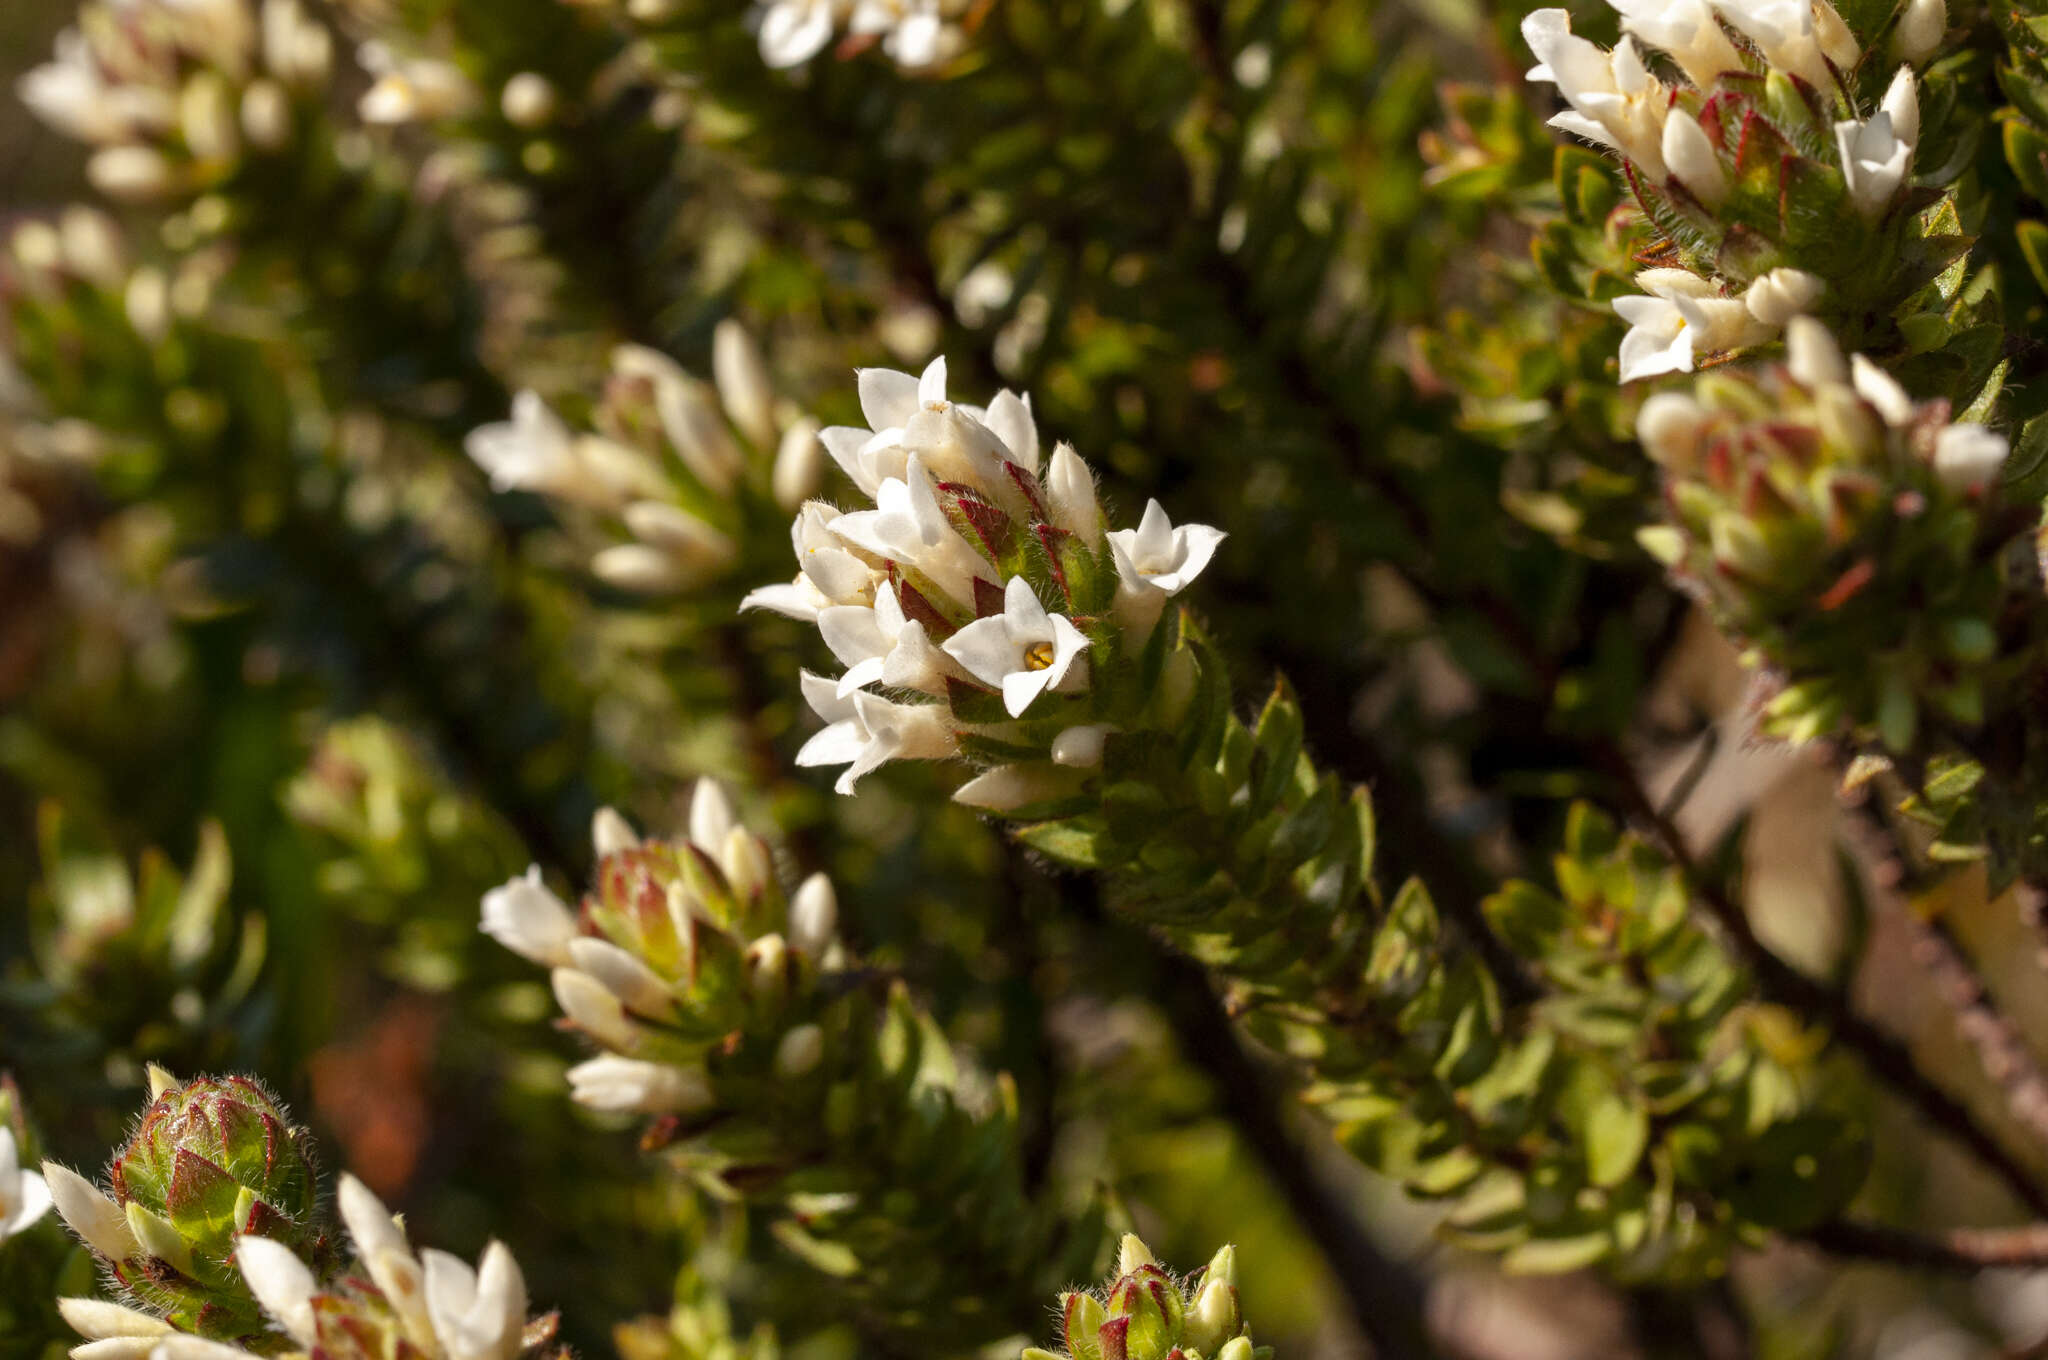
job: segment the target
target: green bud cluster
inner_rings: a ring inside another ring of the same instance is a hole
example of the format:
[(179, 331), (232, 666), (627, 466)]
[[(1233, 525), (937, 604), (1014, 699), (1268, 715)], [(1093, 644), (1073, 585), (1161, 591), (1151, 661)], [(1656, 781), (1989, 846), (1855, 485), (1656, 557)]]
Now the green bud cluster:
[[(1670, 865), (1581, 810), (1558, 868), (1560, 896), (1519, 884), (1489, 904), (1499, 929), (1525, 956), (1542, 960), (1552, 993), (1530, 1003), (1504, 1003), (1502, 979), (1452, 939), (1422, 883), (1411, 881), (1387, 901), (1371, 882), (1377, 835), (1369, 801), (1319, 770), (1302, 749), (1302, 714), (1283, 684), (1251, 727), (1232, 717), (1220, 659), (1186, 617), (1164, 624), (1198, 675), (1184, 728), (1171, 739), (1113, 735), (1105, 748), (1102, 784), (1089, 811), (1021, 828), (1021, 841), (1068, 865), (1105, 870), (1112, 904), (1212, 970), (1252, 1035), (1303, 1064), (1308, 1099), (1337, 1124), (1346, 1147), (1420, 1196), (1450, 1201), (1452, 1222), (1472, 1245), (1505, 1252), (1510, 1267), (1534, 1272), (1608, 1263), (1624, 1274), (1678, 1280), (1721, 1269), (1729, 1247), (1760, 1227), (1799, 1222), (1836, 1205), (1860, 1180), (1859, 1162), (1839, 1156), (1840, 1124), (1812, 1117), (1811, 1052), (1791, 1043), (1773, 1057), (1773, 1029), (1740, 1008), (1746, 977), (1689, 919), (1687, 895)], [(1783, 1194), (1782, 1203), (1747, 1191), (1759, 1183)]]
[(315, 1263), (325, 1260), (329, 1247), (320, 1217), (312, 1138), (262, 1085), (246, 1077), (199, 1078), (181, 1085), (157, 1068), (152, 1070), (153, 1099), (132, 1137), (111, 1161), (107, 1176), (137, 1250), (127, 1258), (109, 1261), (115, 1281), (135, 1300), (183, 1329), (210, 1338), (235, 1339), (262, 1334), (263, 1315), (234, 1258), (238, 1236), (268, 1237)]
[[(1911, 403), (1891, 380), (1860, 366), (1855, 381), (1823, 335), (1809, 333), (1791, 365), (1719, 372), (1698, 379), (1691, 395), (1661, 393), (1644, 406), (1639, 426), (1647, 453), (1665, 469), (1667, 524), (1642, 531), (1642, 544), (1711, 605), (1720, 623), (1780, 670), (1786, 683), (1762, 714), (1763, 730), (1796, 741), (1831, 734), (1845, 726), (1876, 735), (1894, 753), (1921, 750), (1932, 728), (1977, 729), (2001, 690), (2039, 661), (2044, 640), (2042, 611), (2008, 608), (2016, 588), (2003, 552), (2019, 526), (1984, 490), (2003, 454), (2003, 441), (1978, 426), (1950, 423), (1947, 402)], [(1984, 451), (1991, 469), (1968, 461), (1971, 449)]]
[[(1168, 1273), (1138, 1237), (1126, 1234), (1121, 1243), (1116, 1275), (1097, 1292), (1066, 1292), (1059, 1298), (1065, 1358), (1078, 1360), (1271, 1360), (1272, 1347), (1254, 1347), (1241, 1311), (1236, 1282), (1236, 1250), (1226, 1244), (1204, 1268), (1182, 1279)], [(1057, 1360), (1055, 1353), (1028, 1346), (1022, 1360)]]

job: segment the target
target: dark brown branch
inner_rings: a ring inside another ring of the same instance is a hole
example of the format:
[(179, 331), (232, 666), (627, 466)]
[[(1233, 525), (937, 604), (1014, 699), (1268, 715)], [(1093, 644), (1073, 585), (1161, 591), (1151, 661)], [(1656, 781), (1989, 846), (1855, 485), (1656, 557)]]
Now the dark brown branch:
[(1879, 1224), (1839, 1218), (1796, 1235), (1796, 1239), (1836, 1257), (1880, 1262), (1910, 1269), (1971, 1276), (1985, 1269), (2004, 1267), (2038, 1268), (2048, 1264), (2048, 1223), (2004, 1229), (1960, 1229), (1937, 1235), (1922, 1235)]

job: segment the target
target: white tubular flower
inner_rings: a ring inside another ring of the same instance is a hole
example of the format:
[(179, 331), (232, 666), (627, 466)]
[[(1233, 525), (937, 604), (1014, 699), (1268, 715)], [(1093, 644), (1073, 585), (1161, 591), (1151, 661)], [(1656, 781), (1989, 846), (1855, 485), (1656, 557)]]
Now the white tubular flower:
[(906, 619), (894, 589), (884, 585), (877, 589), (874, 606), (834, 606), (821, 610), (816, 618), (824, 642), (848, 669), (838, 680), (841, 698), (876, 682), (895, 688), (915, 689), (936, 695), (944, 695), (946, 678), (963, 674), (943, 650), (932, 645), (921, 621)]
[(372, 1280), (398, 1314), (404, 1335), (416, 1346), (430, 1353), (434, 1348), (434, 1333), (427, 1307), (422, 1268), (411, 1249), (397, 1220), (373, 1191), (353, 1175), (344, 1172), (338, 1185), (337, 1206), (358, 1254)]
[(1021, 577), (1012, 579), (1005, 589), (1003, 613), (968, 623), (942, 645), (944, 650), (978, 679), (1001, 690), (1006, 709), (1012, 717), (1020, 716), (1040, 694), (1068, 680), (1070, 673), (1078, 679), (1086, 674), (1073, 668), (1090, 643), (1066, 616), (1047, 612), (1028, 582)]
[(153, 1338), (171, 1333), (173, 1329), (163, 1319), (108, 1301), (94, 1298), (69, 1297), (57, 1299), (59, 1311), (65, 1322), (88, 1341), (103, 1341), (121, 1338)]
[(1697, 357), (1761, 342), (1773, 332), (1753, 317), (1742, 300), (1720, 297), (1712, 283), (1683, 270), (1655, 269), (1638, 274), (1636, 281), (1649, 295), (1616, 299), (1613, 308), (1631, 327), (1620, 346), (1620, 380), (1624, 383), (1665, 373), (1692, 371)]
[(245, 1235), (237, 1239), (235, 1257), (243, 1278), (260, 1304), (294, 1341), (309, 1349), (319, 1344), (312, 1302), (318, 1286), (310, 1269), (286, 1245), (261, 1236)]
[(489, 1242), (475, 1271), (450, 1253), (430, 1249), (421, 1253), (425, 1276), (427, 1303), (435, 1333), (448, 1360), (513, 1360), (520, 1352), (527, 1304), (524, 1280), (515, 1260), (501, 1242)]
[(1190, 524), (1175, 528), (1157, 499), (1149, 499), (1138, 528), (1114, 531), (1107, 534), (1122, 585), (1133, 589), (1154, 588), (1170, 596), (1179, 593), (1204, 571), (1227, 534), (1209, 525)]
[(568, 945), (579, 934), (575, 914), (544, 884), (539, 867), (533, 864), (525, 874), (487, 892), (482, 899), (480, 929), (507, 948), (545, 967), (560, 966), (568, 962)]
[(1821, 91), (1834, 88), (1836, 78), (1828, 63), (1831, 57), (1842, 70), (1853, 66), (1859, 55), (1853, 38), (1827, 0), (1716, 0), (1720, 16), (1754, 43), (1770, 67), (1798, 77)]
[(1061, 443), (1056, 448), (1049, 466), (1046, 491), (1051, 518), (1055, 526), (1078, 537), (1091, 549), (1099, 548), (1104, 538), (1103, 518), (1100, 510), (1092, 473), (1070, 444)]
[(831, 0), (774, 0), (754, 11), (762, 60), (771, 68), (784, 69), (802, 64), (822, 50), (832, 39), (838, 6)]
[(39, 1221), (53, 1206), (50, 1187), (43, 1176), (20, 1167), (19, 1152), (12, 1130), (0, 1124), (0, 1244)]
[(835, 938), (837, 910), (836, 891), (829, 877), (821, 872), (812, 874), (801, 884), (791, 900), (788, 912), (789, 928), (787, 934), (790, 945), (814, 959), (822, 957)]
[(828, 726), (808, 740), (795, 759), (798, 766), (849, 766), (834, 785), (840, 794), (851, 794), (858, 780), (893, 759), (944, 759), (956, 753), (959, 744), (941, 707), (934, 705), (896, 704), (861, 690), (842, 699), (833, 680), (803, 671), (799, 680), (806, 699)]
[[(529, 490), (573, 500), (589, 500), (595, 487), (579, 456), (574, 433), (535, 391), (523, 390), (515, 394), (511, 420), (484, 425), (472, 431), (465, 440), (465, 452), (487, 475), (495, 491)], [(601, 504), (612, 500), (607, 492), (598, 498)]]
[(659, 1021), (674, 1016), (674, 999), (669, 985), (635, 954), (607, 940), (591, 937), (579, 937), (569, 942), (568, 951), (573, 968), (595, 979), (626, 1007), (643, 1016)]
[(1950, 489), (1980, 494), (1996, 480), (2009, 454), (2010, 446), (2005, 437), (1976, 423), (1959, 423), (1945, 427), (1936, 434), (1932, 462), (1937, 478)]
[(697, 480), (717, 495), (729, 494), (744, 469), (744, 460), (711, 393), (667, 355), (641, 345), (622, 345), (612, 352), (613, 373), (627, 379), (647, 382), (653, 393), (656, 412), (665, 434), (684, 465)]
[(1743, 302), (1755, 320), (1774, 328), (1782, 328), (1794, 318), (1805, 314), (1825, 291), (1825, 281), (1810, 272), (1781, 266), (1756, 279), (1743, 294)]
[(876, 509), (843, 514), (829, 523), (829, 529), (852, 547), (918, 569), (950, 597), (965, 605), (974, 600), (973, 581), (976, 577), (994, 583), (998, 578), (994, 567), (965, 541), (940, 508), (931, 481), (917, 454), (910, 455), (903, 479), (884, 480), (876, 494)]
[(88, 1247), (106, 1259), (117, 1262), (124, 1261), (140, 1253), (140, 1248), (121, 1206), (80, 1175), (56, 1163), (45, 1161), (42, 1166), (43, 1177), (57, 1213)]
[(1715, 208), (1726, 198), (1730, 185), (1716, 148), (1697, 120), (1681, 112), (1667, 118), (1664, 128), (1661, 149), (1671, 175), (1708, 208)]
[(1720, 25), (1708, 0), (1609, 0), (1623, 16), (1622, 27), (1643, 42), (1667, 53), (1697, 89), (1711, 92), (1720, 73), (1747, 71), (1740, 56)]
[(738, 321), (728, 318), (720, 321), (714, 331), (712, 361), (713, 379), (722, 405), (734, 425), (758, 447), (764, 449), (776, 444), (778, 433), (773, 411), (774, 395), (769, 372), (751, 336)]
[(701, 1069), (676, 1067), (606, 1054), (581, 1063), (568, 1070), (572, 1099), (590, 1109), (607, 1113), (670, 1114), (695, 1114), (711, 1108), (715, 1102), (707, 1075)]
[(614, 992), (596, 977), (573, 967), (558, 967), (551, 971), (551, 985), (558, 1002), (567, 1017), (602, 1046), (630, 1053), (639, 1047), (641, 1035), (638, 1025), (626, 1017), (623, 1004)]
[(1897, 380), (1862, 354), (1856, 354), (1850, 360), (1851, 382), (1856, 393), (1872, 406), (1889, 426), (1899, 428), (1911, 423), (1917, 413), (1917, 405)]
[(820, 426), (815, 419), (804, 416), (784, 431), (777, 446), (771, 477), (771, 492), (777, 504), (785, 510), (794, 511), (815, 493), (820, 483), (823, 468), (824, 448), (820, 439)]
[(599, 809), (593, 816), (592, 835), (594, 853), (600, 860), (612, 854), (636, 848), (640, 845), (640, 838), (623, 816), (608, 805)]
[(1877, 112), (1868, 121), (1842, 121), (1834, 124), (1842, 171), (1853, 203), (1865, 217), (1873, 219), (1883, 216), (1907, 180), (1916, 147), (1920, 123), (1916, 82), (1910, 67), (1902, 65), (1889, 86)]
[(1945, 0), (1908, 0), (1893, 33), (1894, 51), (1901, 61), (1915, 66), (1923, 63), (1938, 51), (1946, 36), (1948, 17)]
[(1670, 105), (1670, 91), (1645, 68), (1631, 38), (1626, 35), (1611, 53), (1571, 33), (1568, 11), (1542, 8), (1524, 18), (1521, 31), (1540, 63), (1528, 73), (1529, 80), (1553, 82), (1572, 108), (1549, 119), (1549, 125), (1618, 151), (1652, 179), (1663, 180), (1667, 174), (1662, 152), (1663, 128)]
[(815, 621), (821, 610), (832, 605), (870, 604), (877, 595), (878, 572), (850, 551), (830, 526), (839, 514), (824, 502), (805, 503), (792, 525), (792, 544), (802, 571), (792, 583), (756, 588), (741, 600), (741, 610), (760, 608), (807, 621)]

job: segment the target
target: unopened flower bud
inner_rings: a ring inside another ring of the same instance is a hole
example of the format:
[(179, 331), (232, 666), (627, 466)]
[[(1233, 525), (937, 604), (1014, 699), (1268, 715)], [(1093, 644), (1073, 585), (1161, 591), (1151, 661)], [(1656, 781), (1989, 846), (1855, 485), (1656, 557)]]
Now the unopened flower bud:
[(1893, 32), (1894, 50), (1899, 60), (1916, 66), (1924, 62), (1940, 48), (1946, 33), (1948, 18), (1945, 0), (1908, 0)]
[(552, 970), (551, 984), (558, 1002), (569, 1019), (602, 1046), (629, 1053), (640, 1047), (639, 1028), (626, 1017), (622, 1003), (614, 993), (596, 978), (576, 968), (563, 967)]
[(1206, 1275), (1193, 1307), (1188, 1313), (1183, 1336), (1183, 1344), (1206, 1355), (1213, 1355), (1226, 1340), (1238, 1334), (1242, 1327), (1242, 1317), (1237, 1288), (1232, 1281)]
[(1226, 1342), (1217, 1354), (1217, 1360), (1254, 1360), (1255, 1350), (1249, 1338), (1240, 1335)]
[(236, 1246), (236, 1259), (246, 1283), (269, 1315), (301, 1346), (311, 1348), (319, 1344), (312, 1302), (317, 1286), (312, 1272), (291, 1249), (278, 1242), (259, 1236), (242, 1236)]
[(1696, 120), (1680, 111), (1674, 111), (1665, 121), (1661, 144), (1662, 154), (1671, 175), (1681, 183), (1707, 208), (1717, 207), (1727, 196), (1729, 189), (1728, 177), (1712, 142)]
[(804, 1077), (816, 1069), (822, 1060), (824, 1049), (823, 1030), (817, 1024), (804, 1024), (789, 1030), (778, 1045), (774, 1061), (774, 1070), (779, 1079), (790, 1081)]
[(1895, 428), (1904, 427), (1914, 419), (1918, 406), (1897, 380), (1862, 354), (1852, 356), (1850, 365), (1851, 381), (1856, 393), (1871, 405), (1885, 422)]
[(742, 827), (734, 826), (729, 830), (724, 844), (717, 856), (720, 867), (736, 899), (743, 903), (757, 900), (773, 880), (773, 868), (765, 844)]
[(749, 946), (745, 955), (745, 983), (750, 996), (770, 1005), (779, 1005), (788, 995), (790, 984), (790, 960), (786, 943), (780, 935), (771, 934), (760, 937)]
[(153, 268), (138, 269), (130, 279), (124, 294), (124, 308), (130, 324), (141, 338), (151, 344), (160, 343), (168, 333), (170, 318), (169, 284), (162, 272)]
[(1075, 725), (1056, 734), (1049, 752), (1055, 764), (1082, 769), (1091, 769), (1101, 765), (1107, 734), (1113, 729), (1104, 724)]
[(573, 967), (594, 978), (631, 1010), (653, 1019), (665, 1019), (674, 1014), (674, 999), (668, 985), (640, 958), (610, 941), (587, 936), (571, 939), (567, 951)]
[(1920, 117), (1916, 78), (1910, 65), (1902, 65), (1895, 74), (1880, 104), (1880, 110), (1889, 115), (1894, 138), (1909, 148), (1917, 148), (1920, 130)]
[(1951, 489), (1977, 493), (1995, 481), (2009, 453), (2009, 444), (2005, 437), (1976, 423), (1960, 423), (1944, 427), (1936, 435), (1933, 452), (1933, 466), (1939, 480)]
[(237, 123), (238, 109), (232, 92), (222, 78), (214, 72), (202, 71), (188, 79), (179, 99), (179, 124), (186, 148), (200, 162), (227, 163), (239, 158), (240, 146)]
[(284, 87), (275, 81), (266, 79), (252, 82), (242, 93), (239, 113), (242, 132), (252, 146), (264, 151), (277, 151), (289, 143), (293, 129), (293, 112), (290, 97)]
[(182, 1274), (190, 1275), (194, 1269), (194, 1255), (192, 1245), (180, 1233), (177, 1226), (164, 1216), (153, 1211), (132, 1199), (123, 1206), (128, 1228), (138, 1243), (143, 1255), (162, 1261)]
[(1759, 321), (1774, 327), (1786, 326), (1794, 317), (1806, 314), (1825, 290), (1825, 281), (1806, 271), (1781, 266), (1754, 280), (1742, 297), (1751, 314)]
[(107, 1260), (119, 1262), (139, 1255), (140, 1247), (129, 1228), (121, 1206), (82, 1176), (56, 1163), (45, 1161), (42, 1170), (58, 1214), (88, 1247)]
[(572, 1099), (586, 1107), (607, 1113), (695, 1114), (710, 1108), (715, 1103), (708, 1076), (700, 1069), (679, 1067), (606, 1054), (576, 1065), (567, 1072)]
[(1673, 390), (1654, 394), (1644, 402), (1637, 419), (1637, 436), (1649, 457), (1661, 466), (1674, 471), (1687, 471), (1693, 465), (1698, 451), (1698, 437), (1707, 413), (1691, 395)]
[(998, 813), (1012, 813), (1027, 807), (1071, 796), (1081, 789), (1085, 775), (1083, 771), (1035, 762), (994, 767), (963, 783), (953, 794), (954, 802)]
[(1788, 321), (1786, 331), (1787, 367), (1793, 378), (1808, 388), (1845, 383), (1849, 377), (1848, 368), (1839, 346), (1825, 325), (1812, 317), (1795, 317)]
[(176, 179), (167, 158), (153, 148), (133, 145), (107, 147), (95, 153), (88, 162), (86, 169), (87, 178), (98, 191), (115, 200), (130, 203), (145, 203), (163, 198), (172, 191)]
[(95, 1341), (123, 1337), (155, 1337), (171, 1333), (171, 1326), (160, 1318), (102, 1299), (79, 1297), (58, 1298), (57, 1307), (64, 1321), (82, 1336)]
[(1105, 534), (1092, 473), (1070, 444), (1062, 443), (1056, 447), (1047, 469), (1045, 491), (1052, 520), (1056, 527), (1075, 534), (1093, 550), (1098, 550)]
[(523, 130), (537, 130), (551, 121), (555, 114), (558, 102), (554, 87), (546, 77), (534, 72), (522, 72), (508, 79), (501, 93), (500, 107), (506, 121)]
[(601, 807), (593, 817), (592, 833), (594, 853), (601, 860), (611, 855), (636, 848), (641, 844), (640, 838), (623, 816), (611, 807)]
[(642, 543), (616, 545), (602, 550), (591, 559), (591, 570), (596, 577), (615, 588), (639, 594), (660, 594), (682, 589), (689, 577), (672, 556), (664, 550)]
[(738, 550), (731, 539), (701, 519), (674, 505), (663, 501), (643, 500), (627, 505), (623, 517), (629, 531), (645, 543), (661, 548), (666, 554), (684, 563), (715, 566), (731, 561)]
[(810, 875), (796, 891), (789, 908), (788, 938), (791, 946), (814, 959), (822, 957), (835, 936), (837, 910), (836, 893), (830, 878), (821, 872)]
[(102, 288), (110, 290), (121, 288), (127, 279), (126, 253), (119, 230), (106, 214), (83, 205), (73, 205), (65, 210), (59, 221), (58, 236), (63, 265), (69, 272)]
[(728, 318), (721, 321), (714, 330), (712, 363), (713, 379), (723, 407), (735, 426), (758, 448), (765, 449), (776, 442), (776, 425), (773, 414), (774, 395), (769, 373), (750, 335), (738, 321)]
[(690, 841), (706, 854), (715, 856), (721, 852), (728, 837), (738, 823), (731, 800), (723, 786), (715, 779), (703, 778), (698, 780), (693, 790), (689, 812), (688, 833)]
[(793, 512), (817, 492), (824, 466), (825, 450), (820, 438), (820, 423), (811, 417), (803, 417), (783, 433), (776, 452), (771, 479), (771, 494), (782, 509)]

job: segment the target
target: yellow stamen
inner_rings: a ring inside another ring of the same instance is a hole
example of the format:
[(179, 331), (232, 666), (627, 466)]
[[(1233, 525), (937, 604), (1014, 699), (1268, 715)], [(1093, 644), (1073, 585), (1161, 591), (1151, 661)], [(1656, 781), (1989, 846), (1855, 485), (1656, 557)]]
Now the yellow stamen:
[(1035, 671), (1047, 669), (1053, 664), (1055, 653), (1053, 644), (1048, 641), (1041, 641), (1033, 644), (1024, 652), (1023, 661), (1025, 669)]

